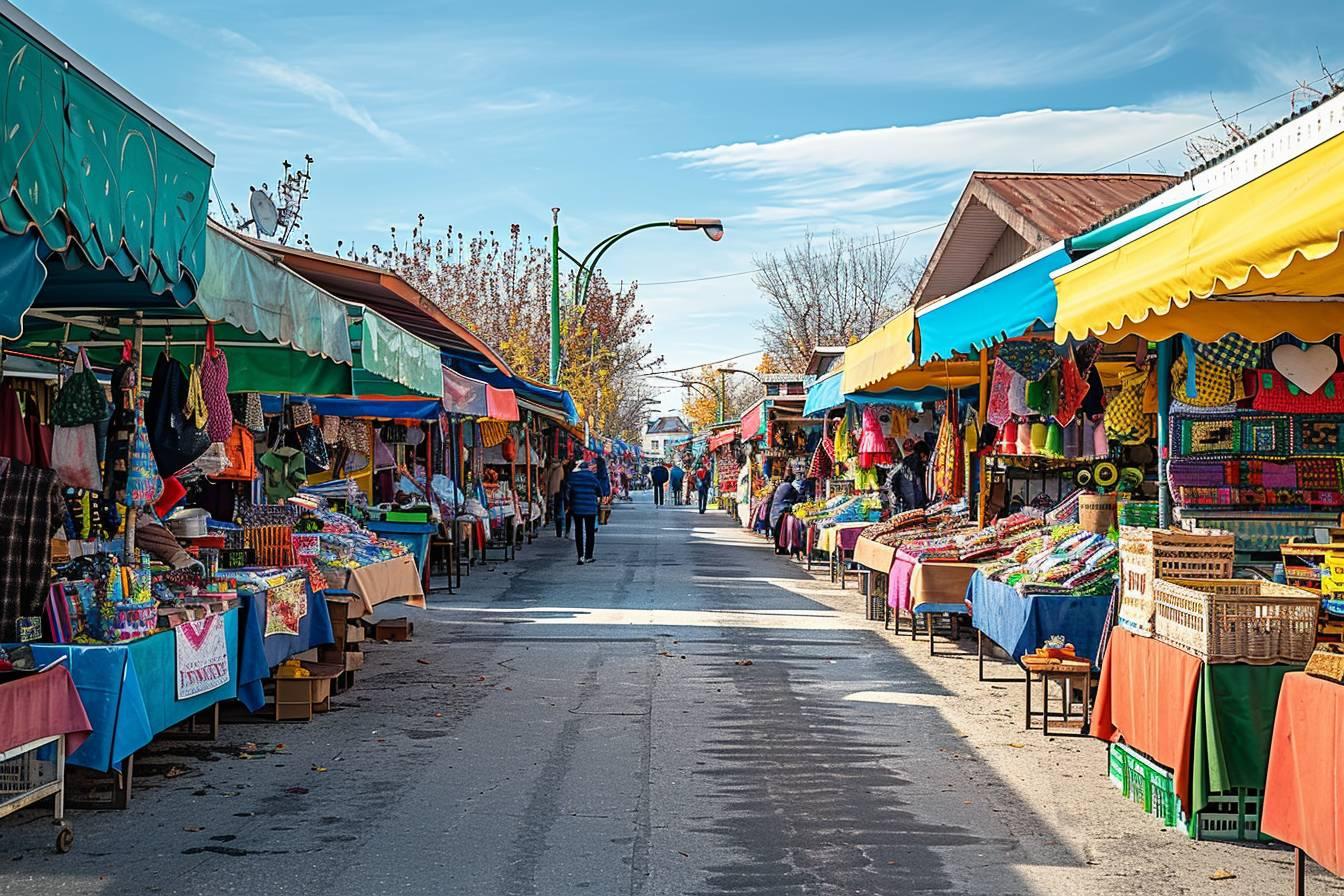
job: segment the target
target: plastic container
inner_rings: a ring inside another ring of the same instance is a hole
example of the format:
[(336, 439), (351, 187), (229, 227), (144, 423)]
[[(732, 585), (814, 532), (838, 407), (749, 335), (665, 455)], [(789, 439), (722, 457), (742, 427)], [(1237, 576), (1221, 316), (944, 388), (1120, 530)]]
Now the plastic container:
[(433, 534), (437, 529), (435, 525), (424, 522), (370, 521), (365, 524), (366, 528), (378, 535), (405, 545), (415, 560), (418, 569), (423, 574), (427, 561), (430, 542)]

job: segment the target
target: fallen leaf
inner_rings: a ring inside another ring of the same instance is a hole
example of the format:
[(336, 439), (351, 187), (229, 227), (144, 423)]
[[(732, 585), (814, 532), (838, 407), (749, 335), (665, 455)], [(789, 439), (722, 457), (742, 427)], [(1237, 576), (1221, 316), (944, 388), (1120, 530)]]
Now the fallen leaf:
[(300, 795), (308, 794), (310, 792), (308, 788), (298, 786), (286, 788), (286, 792), (291, 794)]
[(327, 772), (329, 769), (323, 766), (313, 765), (312, 767), (312, 771), (319, 773)]
[(512, 691), (512, 688), (507, 686), (503, 689), (506, 691)]
[(186, 773), (185, 769), (175, 766), (171, 766), (165, 773), (165, 778), (176, 778)]
[(417, 663), (425, 665), (430, 665), (431, 661), (427, 659), (422, 658), (418, 658), (416, 661)]
[(1212, 881), (1217, 881), (1235, 879), (1237, 875), (1224, 869), (1218, 869), (1209, 874), (1209, 879)]
[(1024, 748), (1025, 745), (1021, 743), (1009, 743), (1008, 745), (1009, 747), (1019, 749)]
[(735, 661), (735, 665), (742, 666), (749, 666), (753, 665), (753, 660), (749, 659)]
[(200, 832), (204, 830), (204, 828), (199, 826), (186, 826), (182, 829), (186, 832)]

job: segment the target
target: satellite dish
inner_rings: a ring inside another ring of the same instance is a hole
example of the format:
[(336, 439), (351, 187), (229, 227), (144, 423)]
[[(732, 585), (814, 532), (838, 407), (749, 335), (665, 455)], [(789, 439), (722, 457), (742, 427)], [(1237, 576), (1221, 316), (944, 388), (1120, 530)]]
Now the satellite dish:
[(254, 189), (250, 193), (249, 204), (254, 224), (259, 234), (266, 236), (273, 236), (278, 230), (278, 212), (274, 202), (266, 193), (260, 190)]

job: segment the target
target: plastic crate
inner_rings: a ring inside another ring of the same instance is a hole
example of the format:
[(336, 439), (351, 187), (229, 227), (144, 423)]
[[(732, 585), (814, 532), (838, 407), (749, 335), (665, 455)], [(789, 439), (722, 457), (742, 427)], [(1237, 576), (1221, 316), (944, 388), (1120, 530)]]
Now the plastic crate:
[(1152, 636), (1155, 610), (1153, 587), (1156, 579), (1227, 579), (1232, 578), (1235, 546), (1233, 534), (1219, 530), (1203, 530), (1187, 531), (1126, 527), (1120, 529), (1120, 599), (1119, 622), (1126, 629), (1145, 636)]
[(1125, 784), (1125, 760), (1118, 744), (1111, 744), (1108, 750), (1108, 778), (1117, 789), (1124, 790)]
[(1123, 772), (1122, 792), (1129, 800), (1142, 808), (1144, 812), (1155, 817), (1166, 827), (1177, 827), (1180, 823), (1179, 802), (1175, 794), (1173, 777), (1169, 771), (1136, 751), (1122, 744), (1112, 744), (1111, 750), (1119, 753)]
[(1154, 588), (1156, 608), (1155, 634), (1158, 639), (1211, 663), (1234, 662), (1254, 664), (1305, 663), (1315, 647), (1321, 597), (1300, 589), (1261, 580), (1239, 579), (1197, 580), (1158, 580)]
[(1219, 841), (1270, 841), (1260, 831), (1260, 815), (1263, 792), (1259, 790), (1243, 788), (1228, 792), (1210, 794), (1208, 804), (1204, 810), (1196, 814), (1195, 823), (1188, 825), (1187, 832), (1192, 839)]
[(1147, 528), (1157, 528), (1159, 524), (1159, 506), (1157, 502), (1128, 500), (1119, 503), (1118, 510), (1118, 524), (1121, 526)]

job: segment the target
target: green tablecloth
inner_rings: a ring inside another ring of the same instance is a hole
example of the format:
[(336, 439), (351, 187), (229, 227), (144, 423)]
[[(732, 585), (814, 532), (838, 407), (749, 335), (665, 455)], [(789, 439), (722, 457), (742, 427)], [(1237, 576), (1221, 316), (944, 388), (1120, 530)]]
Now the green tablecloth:
[(1267, 666), (1204, 663), (1196, 699), (1192, 759), (1192, 803), (1196, 812), (1207, 806), (1210, 794), (1241, 788), (1262, 790), (1265, 784), (1277, 705), (1284, 674), (1302, 670), (1302, 664), (1279, 664)]

